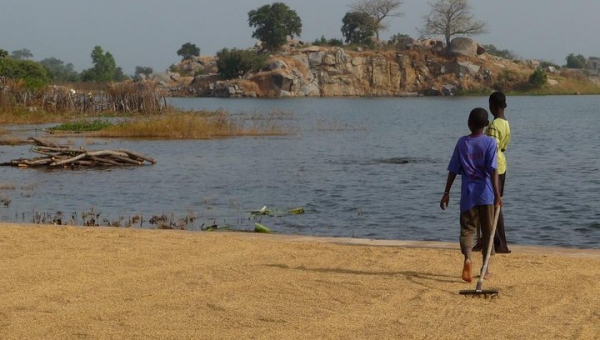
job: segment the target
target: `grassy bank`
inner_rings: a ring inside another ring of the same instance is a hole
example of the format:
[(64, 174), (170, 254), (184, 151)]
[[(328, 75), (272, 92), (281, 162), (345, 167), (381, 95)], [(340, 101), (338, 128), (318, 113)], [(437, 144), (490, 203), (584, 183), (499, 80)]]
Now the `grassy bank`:
[(175, 111), (165, 114), (136, 117), (119, 124), (112, 125), (91, 134), (96, 137), (143, 138), (186, 139), (202, 139), (249, 136), (270, 136), (285, 135), (294, 131), (290, 126), (286, 126), (276, 113), (268, 113), (257, 116), (239, 115), (234, 115), (222, 110), (217, 111), (187, 112), (179, 112)]
[[(17, 125), (24, 124), (31, 124), (62, 123), (47, 129), (51, 134), (70, 134), (74, 133), (92, 137), (117, 138), (178, 139), (204, 139), (251, 136), (278, 136), (290, 134), (295, 131), (293, 124), (294, 119), (292, 114), (278, 111), (265, 113), (243, 114), (234, 115), (224, 110), (212, 111), (182, 111), (174, 109), (169, 109), (159, 113), (110, 117), (103, 117), (99, 115), (85, 115), (73, 113), (50, 114), (43, 112), (36, 112), (26, 113), (15, 111), (2, 112), (0, 123)], [(10, 136), (10, 130), (2, 129), (0, 135), (4, 142), (15, 143), (14, 138)]]

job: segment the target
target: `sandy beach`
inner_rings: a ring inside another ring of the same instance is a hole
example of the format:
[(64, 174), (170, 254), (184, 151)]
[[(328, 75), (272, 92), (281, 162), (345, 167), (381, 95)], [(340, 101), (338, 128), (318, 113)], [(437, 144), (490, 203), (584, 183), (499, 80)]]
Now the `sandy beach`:
[[(446, 243), (326, 238), (240, 233), (194, 232), (180, 231), (0, 224), (0, 339), (482, 339), (600, 339), (600, 251), (517, 246), (512, 246), (513, 253), (495, 255), (490, 266), (493, 276), (483, 287), (499, 289), (499, 297), (491, 299), (463, 297), (458, 290), (475, 288), (475, 283), (467, 284), (461, 280), (462, 259), (457, 243)], [(481, 266), (481, 256), (476, 256), (475, 267)]]

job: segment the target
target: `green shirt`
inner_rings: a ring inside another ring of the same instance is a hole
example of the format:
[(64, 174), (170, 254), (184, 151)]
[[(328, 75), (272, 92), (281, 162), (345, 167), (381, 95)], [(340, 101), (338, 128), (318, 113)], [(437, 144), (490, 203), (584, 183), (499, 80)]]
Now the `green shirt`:
[(498, 174), (504, 174), (507, 169), (507, 164), (504, 152), (505, 152), (508, 147), (510, 143), (511, 135), (509, 122), (505, 119), (498, 118), (493, 120), (489, 126), (486, 131), (486, 135), (490, 136), (496, 140), (498, 147)]

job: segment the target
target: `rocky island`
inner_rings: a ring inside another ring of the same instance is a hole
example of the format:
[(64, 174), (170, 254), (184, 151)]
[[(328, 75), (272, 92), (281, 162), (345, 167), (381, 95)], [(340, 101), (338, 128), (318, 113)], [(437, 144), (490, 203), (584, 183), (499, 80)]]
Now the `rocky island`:
[[(179, 71), (145, 76), (140, 80), (157, 82), (175, 96), (226, 97), (341, 97), (352, 96), (371, 97), (414, 96), (437, 96), (483, 94), (493, 90), (502, 90), (508, 92), (526, 92), (537, 89), (529, 83), (530, 76), (537, 70), (542, 70), (547, 77), (542, 94), (577, 94), (581, 92), (573, 88), (572, 82), (583, 82), (600, 92), (597, 69), (594, 77), (579, 70), (563, 69), (534, 60), (506, 59), (487, 53), (484, 47), (471, 38), (459, 37), (453, 39), (448, 49), (441, 40), (411, 40), (402, 48), (384, 48), (364, 49), (359, 47), (349, 48), (311, 45), (298, 41), (290, 41), (279, 53), (270, 55), (267, 64), (258, 72), (249, 73), (236, 79), (223, 79), (219, 76), (215, 57), (201, 56), (173, 65), (171, 69)], [(194, 76), (185, 76), (181, 74), (197, 74)]]

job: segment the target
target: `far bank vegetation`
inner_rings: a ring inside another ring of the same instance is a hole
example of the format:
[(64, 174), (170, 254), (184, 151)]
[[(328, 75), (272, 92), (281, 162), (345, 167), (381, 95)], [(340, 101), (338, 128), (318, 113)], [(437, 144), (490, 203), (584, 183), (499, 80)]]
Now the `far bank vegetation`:
[(134, 83), (129, 81), (107, 85), (106, 89), (99, 90), (83, 91), (64, 86), (50, 86), (36, 90), (26, 87), (23, 82), (10, 79), (0, 79), (0, 124), (32, 124), (63, 123), (48, 129), (49, 133), (58, 134), (75, 133), (98, 137), (127, 138), (198, 139), (223, 138), (230, 137), (284, 135), (294, 131), (290, 124), (293, 115), (280, 112), (233, 114), (223, 110), (211, 111), (185, 111), (173, 108), (167, 104), (166, 96), (152, 83)]

